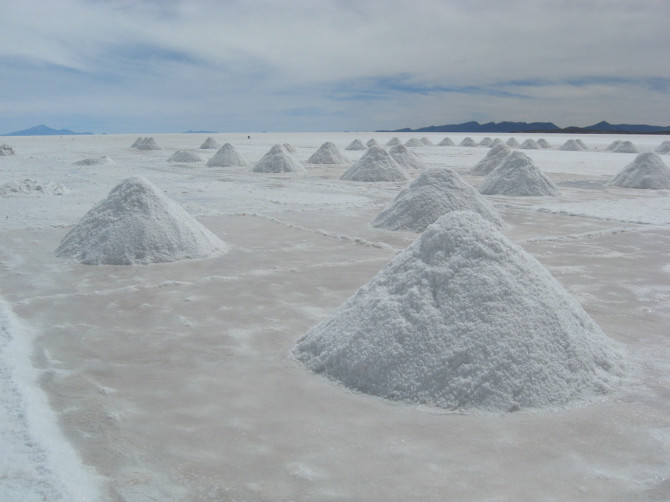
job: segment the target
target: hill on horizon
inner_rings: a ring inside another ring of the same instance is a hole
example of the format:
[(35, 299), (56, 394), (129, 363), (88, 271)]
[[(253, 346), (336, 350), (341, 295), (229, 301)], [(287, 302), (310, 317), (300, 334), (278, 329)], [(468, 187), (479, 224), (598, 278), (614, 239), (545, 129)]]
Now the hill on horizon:
[(670, 126), (657, 126), (642, 124), (611, 124), (605, 121), (586, 127), (573, 126), (561, 128), (550, 122), (517, 122), (505, 121), (497, 123), (493, 122), (482, 124), (476, 121), (470, 121), (465, 123), (436, 126), (431, 126), (415, 129), (406, 128), (394, 130), (381, 130), (375, 132), (457, 132), (508, 133), (531, 132), (556, 133), (604, 133), (608, 132), (621, 133), (636, 133), (641, 134), (670, 133)]
[(0, 136), (35, 136), (58, 135), (92, 135), (92, 132), (76, 132), (66, 129), (62, 129), (58, 130), (54, 129), (42, 124), (42, 125), (35, 126), (21, 131), (17, 131), (9, 133), (3, 134)]

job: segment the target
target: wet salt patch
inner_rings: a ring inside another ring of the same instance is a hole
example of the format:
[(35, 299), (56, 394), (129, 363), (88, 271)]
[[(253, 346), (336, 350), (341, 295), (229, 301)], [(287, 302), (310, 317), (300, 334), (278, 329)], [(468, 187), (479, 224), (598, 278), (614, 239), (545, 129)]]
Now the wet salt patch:
[(593, 200), (582, 202), (554, 202), (544, 203), (536, 209), (557, 214), (563, 214), (583, 217), (632, 223), (663, 225), (670, 224), (670, 205), (668, 201), (668, 195), (655, 191), (660, 197), (638, 197), (626, 199), (626, 203), (622, 204), (621, 200)]

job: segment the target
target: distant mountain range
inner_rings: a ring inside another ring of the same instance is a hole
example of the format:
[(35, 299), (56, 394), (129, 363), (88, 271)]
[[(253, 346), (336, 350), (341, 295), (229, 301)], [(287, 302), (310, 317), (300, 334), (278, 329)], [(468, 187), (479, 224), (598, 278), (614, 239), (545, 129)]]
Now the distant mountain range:
[(573, 126), (565, 128), (561, 128), (550, 122), (511, 122), (507, 121), (498, 123), (492, 122), (481, 124), (475, 121), (465, 122), (466, 123), (437, 126), (432, 126), (415, 129), (406, 128), (395, 130), (381, 130), (375, 132), (461, 132), (484, 133), (514, 133), (531, 132), (554, 133), (577, 133), (588, 134), (593, 133), (644, 134), (657, 134), (670, 133), (670, 126), (662, 126), (623, 124), (611, 124), (605, 121), (586, 127), (579, 127)]
[(0, 135), (2, 136), (36, 136), (59, 135), (91, 135), (94, 133), (88, 132), (76, 132), (66, 129), (62, 129), (58, 130), (50, 128), (45, 125), (38, 125), (25, 130), (10, 133)]

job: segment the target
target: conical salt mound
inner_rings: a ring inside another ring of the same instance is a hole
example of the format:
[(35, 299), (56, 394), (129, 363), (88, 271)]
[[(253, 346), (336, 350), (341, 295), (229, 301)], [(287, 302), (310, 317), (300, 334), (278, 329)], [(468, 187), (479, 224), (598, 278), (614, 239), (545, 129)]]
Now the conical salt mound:
[(160, 150), (161, 148), (157, 143), (153, 137), (139, 137), (130, 147), (140, 150)]
[(359, 139), (355, 139), (344, 149), (347, 150), (366, 150), (367, 148)]
[(349, 160), (343, 155), (334, 143), (330, 142), (326, 142), (306, 161), (311, 164), (349, 164)]
[(224, 252), (227, 247), (222, 241), (193, 218), (179, 205), (167, 197), (164, 193), (142, 177), (133, 177), (124, 180), (112, 190), (108, 196), (89, 211), (81, 220), (64, 238), (56, 250), (56, 255), (75, 259), (85, 264), (96, 265), (126, 265), (156, 263), (207, 257)]
[(432, 141), (428, 138), (427, 137), (423, 137), (421, 138), (420, 139), (421, 143), (426, 146), (433, 146), (433, 145)]
[(103, 165), (114, 165), (117, 163), (110, 158), (105, 156), (103, 156), (96, 158), (88, 158), (75, 162), (74, 165), (80, 166)]
[(468, 137), (465, 137), (459, 144), (459, 146), (466, 147), (473, 147), (477, 146), (477, 144), (472, 138)]
[(431, 224), (444, 214), (455, 211), (471, 211), (475, 212), (499, 228), (503, 226), (503, 221), (493, 206), (470, 185), (466, 183), (453, 171), (442, 168), (431, 168), (423, 173), (405, 189), (401, 191), (391, 204), (376, 216), (372, 223), (374, 227), (385, 228), (391, 230), (422, 232)]
[(392, 137), (386, 144), (386, 146), (390, 146), (389, 147), (401, 144), (401, 140), (397, 137)]
[(584, 151), (588, 151), (589, 149), (585, 143), (580, 139), (576, 139), (575, 141), (581, 146)]
[(369, 142), (366, 142), (366, 145), (367, 147), (378, 146), (378, 145), (377, 141), (373, 138), (367, 141)]
[(418, 155), (403, 145), (399, 144), (392, 147), (389, 151), (392, 158), (402, 167), (408, 169), (425, 169), (425, 165)]
[(485, 147), (489, 147), (493, 141), (490, 137), (486, 137), (480, 141), (479, 146)]
[(509, 155), (484, 179), (479, 187), (480, 193), (488, 195), (529, 196), (553, 196), (559, 194), (558, 187), (534, 165), (531, 159), (521, 152), (516, 151)]
[(615, 140), (615, 141), (609, 144), (605, 149), (607, 151), (611, 151), (615, 149), (616, 147), (620, 145), (622, 141), (620, 140)]
[(218, 149), (219, 145), (215, 139), (211, 137), (208, 137), (202, 144), (199, 149)]
[(576, 400), (587, 400), (615, 389), (624, 371), (621, 357), (611, 346), (612, 342), (574, 299), (541, 264), (476, 214), (471, 212), (454, 212), (443, 216), (427, 228), (421, 236), (335, 311), (331, 317), (312, 328), (298, 342), (292, 353), (311, 370), (325, 375), (355, 390), (393, 400), (450, 409), (501, 411), (561, 406)]
[(469, 174), (483, 176), (488, 174), (500, 164), (506, 157), (512, 153), (512, 150), (506, 145), (501, 142), (501, 143), (489, 149), (489, 150), (485, 157), (476, 164), (469, 172)]
[(237, 152), (234, 146), (226, 142), (206, 164), (209, 167), (220, 167), (243, 166), (248, 166), (249, 164), (245, 158)]
[(271, 173), (294, 172), (306, 172), (300, 161), (295, 158), (280, 145), (276, 144), (264, 155), (252, 170), (254, 172)]
[(288, 143), (285, 143), (282, 145), (287, 152), (291, 154), (296, 154), (297, 152), (296, 148), (292, 145)]
[(537, 141), (537, 142), (540, 147), (544, 149), (549, 148), (551, 148), (551, 145), (546, 139), (542, 138)]
[(584, 149), (577, 141), (573, 139), (568, 139), (560, 148), (559, 146), (559, 150), (564, 151), (584, 151)]
[(504, 145), (505, 143), (499, 138), (495, 138), (489, 146), (489, 148), (493, 148), (495, 146), (500, 145)]
[(541, 148), (539, 144), (533, 139), (532, 138), (528, 138), (518, 147), (521, 149), (539, 149)]
[(169, 162), (180, 162), (187, 163), (194, 162), (203, 161), (204, 159), (200, 154), (193, 152), (179, 150), (170, 156), (167, 160)]
[(517, 148), (520, 146), (518, 142), (515, 138), (511, 138), (507, 140), (506, 145), (510, 147), (511, 148)]
[(446, 137), (437, 145), (442, 146), (455, 146), (454, 142), (448, 137)]
[(612, 185), (622, 187), (642, 189), (665, 189), (670, 188), (670, 171), (661, 158), (656, 154), (652, 152), (646, 152), (638, 155), (632, 163), (627, 166), (619, 173), (615, 177), (612, 182)]
[(410, 147), (421, 147), (425, 146), (419, 139), (415, 138), (412, 138), (406, 142), (405, 145), (405, 146)]
[(658, 153), (664, 154), (670, 152), (670, 141), (665, 141), (654, 150)]
[(14, 150), (10, 145), (4, 143), (0, 145), (0, 156), (11, 156), (15, 155), (15, 151)]
[(370, 182), (385, 181), (403, 181), (408, 179), (401, 166), (392, 158), (388, 152), (381, 147), (377, 146), (373, 146), (368, 149), (359, 160), (346, 171), (340, 179), (345, 180)]
[(630, 141), (623, 141), (612, 150), (615, 153), (639, 153), (638, 148)]

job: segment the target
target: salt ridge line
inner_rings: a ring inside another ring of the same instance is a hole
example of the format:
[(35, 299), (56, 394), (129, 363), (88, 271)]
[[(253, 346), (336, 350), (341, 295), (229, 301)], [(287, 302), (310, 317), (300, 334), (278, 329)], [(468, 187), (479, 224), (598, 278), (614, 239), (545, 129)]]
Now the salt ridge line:
[(569, 240), (576, 240), (584, 238), (595, 237), (603, 235), (612, 235), (621, 233), (641, 231), (645, 229), (634, 229), (627, 227), (617, 227), (617, 228), (595, 231), (562, 235), (558, 236), (536, 237), (527, 239), (517, 240), (513, 241), (518, 244), (541, 242), (545, 242)]

